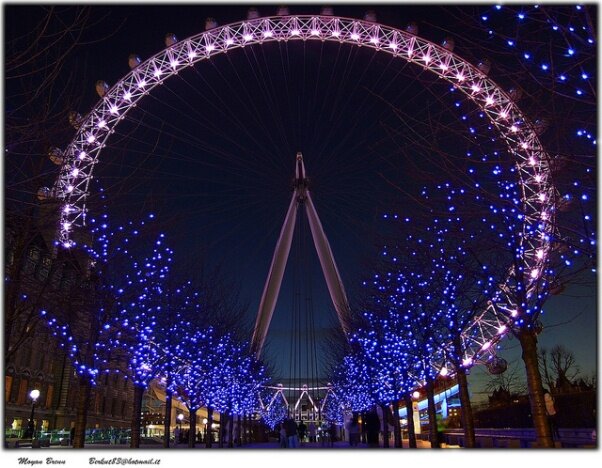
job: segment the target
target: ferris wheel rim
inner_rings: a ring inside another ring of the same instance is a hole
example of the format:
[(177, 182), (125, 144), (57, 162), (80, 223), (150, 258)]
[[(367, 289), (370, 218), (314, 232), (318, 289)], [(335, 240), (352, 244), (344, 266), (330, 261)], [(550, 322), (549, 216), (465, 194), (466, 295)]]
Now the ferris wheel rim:
[[(533, 285), (540, 279), (551, 245), (548, 238), (554, 229), (556, 194), (551, 175), (550, 158), (543, 148), (533, 124), (523, 113), (508, 93), (477, 67), (445, 47), (407, 31), (376, 22), (331, 15), (284, 15), (261, 17), (232, 23), (210, 29), (174, 43), (137, 65), (105, 92), (89, 113), (83, 118), (74, 138), (64, 153), (64, 160), (56, 186), (55, 195), (62, 200), (58, 241), (65, 249), (75, 245), (71, 236), (72, 229), (85, 225), (86, 203), (94, 167), (110, 135), (131, 109), (153, 89), (185, 69), (231, 50), (273, 42), (306, 41), (334, 42), (377, 50), (422, 67), (447, 81), (470, 99), (483, 111), (507, 146), (509, 154), (514, 159), (524, 212), (523, 231), (529, 222), (537, 226), (531, 234), (524, 236), (523, 266), (531, 273)], [(505, 335), (506, 331), (476, 340), (475, 356), (489, 349)]]

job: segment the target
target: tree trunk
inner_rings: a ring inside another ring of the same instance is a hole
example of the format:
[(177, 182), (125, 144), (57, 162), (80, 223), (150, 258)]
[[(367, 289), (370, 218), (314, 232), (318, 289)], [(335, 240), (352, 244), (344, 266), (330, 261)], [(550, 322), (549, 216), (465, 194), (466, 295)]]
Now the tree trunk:
[(382, 410), (383, 415), (382, 420), (383, 418), (383, 448), (389, 448), (389, 433), (388, 426), (389, 414), (389, 410), (388, 405), (380, 405)]
[(241, 415), (237, 415), (237, 426), (238, 428), (237, 432), (236, 445), (240, 447), (242, 444), (242, 434), (244, 434), (243, 422), (242, 421)]
[(474, 422), (471, 404), (468, 389), (468, 385), (465, 368), (458, 366), (456, 369), (456, 374), (459, 387), (459, 395), (462, 411), (462, 424), (464, 432), (464, 448), (474, 448), (476, 444)]
[(243, 417), (243, 423), (242, 421), (243, 426), (242, 437), (242, 444), (246, 445), (247, 443), (248, 445), (248, 415), (245, 414)]
[(394, 444), (396, 448), (402, 448), (402, 439), (400, 422), (399, 417), (399, 400), (393, 400), (393, 415), (394, 437)]
[(554, 443), (550, 427), (545, 408), (545, 404), (541, 376), (538, 365), (537, 346), (537, 338), (534, 331), (524, 329), (518, 333), (518, 337), (522, 350), (522, 356), (525, 366), (532, 418), (536, 434), (538, 447), (543, 448), (550, 448), (554, 447)]
[(426, 386), (426, 390), (428, 403), (428, 412), (431, 444), (431, 448), (440, 448), (440, 444), (438, 430), (436, 415), (436, 408), (434, 398), (434, 385), (433, 381), (429, 381)]
[(416, 436), (414, 424), (413, 411), (413, 403), (411, 395), (408, 393), (404, 395), (404, 399), (407, 411), (407, 421), (409, 444), (409, 448), (417, 448)]
[(211, 448), (212, 446), (212, 436), (213, 414), (213, 408), (209, 407), (207, 407), (207, 419), (206, 440), (206, 448)]
[(139, 385), (134, 385), (134, 394), (133, 409), (131, 421), (131, 433), (130, 448), (139, 448), (140, 444), (141, 413), (142, 407), (142, 401), (145, 388)]
[(225, 411), (221, 411), (223, 412), (220, 412), (220, 425), (219, 438), (218, 445), (219, 449), (224, 447), (224, 442), (225, 426), (227, 423), (227, 417)]
[(196, 436), (196, 430), (197, 408), (189, 409), (189, 420), (188, 443), (188, 448), (195, 448)]
[(78, 377), (79, 389), (76, 410), (76, 416), (74, 430), (75, 428), (73, 446), (75, 448), (84, 448), (85, 442), (85, 433), (87, 422), (87, 416), (91, 391), (91, 382), (84, 376)]
[(164, 433), (163, 448), (170, 448), (171, 423), (172, 405), (172, 393), (166, 387), (166, 402), (164, 420)]
[(234, 415), (231, 411), (229, 414), (229, 418), (228, 422), (229, 428), (228, 435), (229, 433), (228, 441), (228, 445), (229, 449), (234, 447)]

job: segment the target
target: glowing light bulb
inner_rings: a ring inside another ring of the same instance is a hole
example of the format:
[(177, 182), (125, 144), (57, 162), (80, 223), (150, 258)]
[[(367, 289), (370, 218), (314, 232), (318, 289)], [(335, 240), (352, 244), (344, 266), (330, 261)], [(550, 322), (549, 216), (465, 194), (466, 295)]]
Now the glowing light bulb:
[(536, 174), (534, 178), (537, 183), (538, 181), (538, 183), (542, 181), (542, 176), (540, 174)]
[(93, 143), (95, 140), (95, 136), (93, 135), (89, 135), (87, 139), (88, 144), (89, 143)]
[(311, 35), (314, 36), (318, 36), (320, 35), (320, 31), (316, 29), (312, 29), (311, 31)]
[(170, 63), (172, 68), (174, 68), (175, 69), (179, 64), (178, 60), (172, 60)]
[(338, 37), (336, 38), (340, 37), (340, 31), (335, 30), (335, 31), (332, 32), (332, 36), (334, 37)]
[(79, 169), (78, 168), (74, 168), (71, 173), (73, 177), (77, 177), (79, 173)]
[(228, 38), (226, 41), (226, 45), (228, 45), (229, 46), (234, 44), (234, 40), (232, 38)]
[(359, 40), (360, 35), (356, 33), (352, 33), (351, 36), (350, 36), (352, 40), (357, 40), (355, 41)]
[(505, 325), (500, 325), (502, 326), (498, 327), (498, 334), (502, 334), (503, 333), (507, 330), (507, 326)]
[(143, 80), (139, 82), (138, 85), (139, 88), (144, 88), (146, 86), (146, 82), (147, 81)]
[(209, 52), (213, 51), (214, 49), (215, 51), (215, 45), (213, 44), (208, 44), (206, 47), (206, 51)]
[(162, 72), (161, 70), (157, 69), (156, 69), (153, 74), (153, 75), (155, 78), (159, 78), (161, 76)]
[(378, 37), (371, 37), (370, 39), (370, 43), (374, 44), (378, 44), (380, 42)]
[(273, 36), (273, 32), (269, 30), (267, 30), (263, 32), (263, 36), (264, 38), (268, 38)]
[(418, 391), (414, 391), (412, 395), (414, 399), (418, 399), (420, 396), (420, 392)]
[(494, 99), (490, 96), (489, 95), (486, 99), (486, 105), (493, 105), (494, 103)]
[(532, 270), (530, 274), (531, 278), (536, 279), (539, 274), (539, 269), (536, 268)]
[(442, 376), (446, 376), (448, 375), (448, 371), (447, 367), (443, 367), (442, 369), (441, 367), (440, 375)]
[(88, 154), (84, 151), (81, 151), (78, 157), (80, 160), (86, 159), (85, 158), (87, 155)]
[(296, 36), (300, 35), (300, 33), (299, 29), (294, 29), (290, 32), (291, 36)]
[(518, 127), (517, 127), (514, 125), (513, 124), (510, 128), (510, 131), (514, 133), (516, 133), (518, 131)]
[(543, 202), (544, 201), (546, 200), (546, 194), (544, 193), (540, 193), (538, 196), (539, 201)]
[(112, 115), (116, 115), (118, 113), (118, 109), (117, 106), (113, 105), (110, 108), (110, 112)]
[(66, 188), (67, 192), (72, 192), (74, 190), (74, 186), (72, 185), (68, 185)]
[(130, 101), (132, 96), (130, 91), (129, 93), (129, 91), (124, 94), (124, 100), (129, 101)]
[(243, 40), (246, 41), (251, 41), (253, 38), (252, 34), (251, 34), (248, 33), (243, 35)]
[(440, 64), (440, 69), (443, 71), (447, 71), (449, 69), (448, 65), (444, 64), (446, 63), (441, 63), (443, 64)]
[(471, 87), (472, 91), (476, 93), (480, 91), (480, 86), (477, 84), (473, 84)]
[(188, 58), (191, 60), (193, 60), (197, 55), (198, 54), (194, 51), (190, 51), (188, 54)]

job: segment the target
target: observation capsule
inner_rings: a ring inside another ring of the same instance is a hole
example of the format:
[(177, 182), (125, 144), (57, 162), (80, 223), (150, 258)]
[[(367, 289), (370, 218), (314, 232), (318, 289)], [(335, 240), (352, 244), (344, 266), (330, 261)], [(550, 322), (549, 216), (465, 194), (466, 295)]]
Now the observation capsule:
[(365, 21), (374, 22), (378, 21), (377, 20), (376, 13), (372, 10), (370, 10), (365, 13), (364, 18)]
[(409, 33), (413, 35), (417, 35), (419, 30), (417, 23), (413, 22), (412, 22), (406, 26), (405, 30)]
[(137, 67), (141, 62), (141, 60), (139, 56), (135, 54), (130, 54), (128, 58), (128, 64), (131, 70)]
[(558, 295), (562, 293), (566, 288), (565, 285), (560, 282), (553, 282), (550, 286), (550, 294), (553, 295)]
[(558, 202), (556, 206), (557, 210), (562, 212), (566, 212), (572, 209), (573, 202), (571, 198), (562, 197)]
[(331, 7), (326, 6), (321, 9), (321, 15), (324, 16), (332, 16), (334, 15), (333, 8)]
[(47, 187), (40, 187), (37, 192), (37, 196), (38, 200), (43, 201), (48, 199), (51, 195), (51, 190)]
[(216, 28), (218, 25), (217, 21), (213, 18), (212, 17), (208, 17), (205, 22), (205, 30), (210, 30)]
[(450, 51), (451, 52), (453, 52), (455, 46), (455, 42), (453, 38), (449, 37), (446, 37), (442, 42), (442, 47)]
[(547, 130), (549, 126), (549, 122), (545, 119), (537, 119), (534, 123), (534, 130), (535, 132), (538, 136), (542, 134)]
[(56, 165), (62, 165), (64, 162), (63, 151), (56, 147), (53, 147), (49, 149), (48, 154), (50, 160)]
[(490, 60), (486, 59), (482, 59), (478, 64), (477, 67), (480, 71), (486, 75), (488, 74), (491, 68), (491, 64)]
[(517, 102), (521, 99), (522, 95), (522, 91), (521, 89), (517, 87), (514, 87), (510, 89), (508, 93), (510, 97), (514, 102)]
[(82, 115), (75, 111), (70, 111), (68, 115), (68, 120), (70, 125), (74, 127), (76, 130), (80, 128), (82, 120)]
[(252, 20), (255, 19), (259, 17), (259, 13), (257, 9), (253, 7), (248, 9), (247, 18), (248, 20)]
[(102, 80), (98, 80), (95, 86), (97, 94), (102, 98), (102, 96), (103, 98), (109, 89), (109, 85), (106, 82)]
[(169, 47), (176, 43), (178, 40), (175, 34), (173, 33), (167, 33), (165, 36), (165, 43), (166, 47)]
[(495, 356), (485, 364), (490, 374), (497, 375), (504, 373), (507, 369), (508, 364), (506, 360), (497, 356)]
[(284, 6), (280, 6), (277, 10), (277, 16), (288, 16), (290, 13), (288, 7)]

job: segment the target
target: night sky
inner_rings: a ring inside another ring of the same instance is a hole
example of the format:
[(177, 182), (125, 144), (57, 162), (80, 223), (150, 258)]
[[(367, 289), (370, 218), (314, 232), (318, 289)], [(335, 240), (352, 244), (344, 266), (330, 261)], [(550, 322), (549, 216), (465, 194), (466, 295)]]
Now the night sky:
[[(466, 167), (465, 154), (481, 148), (504, 150), (500, 142), (493, 143), (478, 110), (450, 90), (448, 85), (420, 68), (375, 51), (332, 43), (294, 42), (248, 47), (215, 57), (181, 73), (156, 89), (132, 111), (110, 139), (94, 174), (108, 196), (112, 216), (118, 219), (151, 211), (157, 214), (182, 266), (195, 270), (220, 266), (240, 287), (241, 299), (249, 306), (249, 321), (253, 323), (275, 244), (290, 200), (295, 153), (302, 150), (315, 203), (352, 303), (376, 253), (385, 212), (415, 217), (423, 211), (415, 198), (423, 185), (446, 181), (448, 168), (424, 148), (434, 138), (460, 169)], [(128, 55), (135, 52), (144, 60), (163, 49), (164, 34), (172, 32), (181, 40), (203, 31), (206, 17), (213, 17), (221, 25), (245, 19), (249, 7), (220, 5), (120, 6), (116, 4), (92, 8), (99, 23), (88, 32), (90, 44), (78, 49), (72, 65), (80, 76), (82, 116), (98, 101), (93, 84), (101, 78), (111, 85), (128, 72)], [(290, 309), (295, 288), (302, 288), (304, 297), (312, 297), (318, 341), (336, 321), (306, 225), (303, 250), (293, 249), (268, 337), (267, 355), (283, 379), (289, 374)], [(549, 327), (540, 337), (540, 345), (549, 348), (559, 342), (573, 351), (585, 374), (593, 372), (596, 365), (596, 300), (592, 289), (569, 288), (564, 294), (548, 301), (543, 323)], [(479, 11), (493, 16), (492, 8), (388, 5), (374, 9), (380, 23), (403, 28), (412, 20), (420, 25), (420, 35), (439, 43), (450, 32), (456, 39), (456, 53), (473, 61), (479, 51), (468, 35), (475, 33)], [(12, 35), (35, 17), (35, 7), (5, 6), (6, 34)], [(490, 76), (506, 85), (516, 56), (511, 50), (497, 71), (495, 62)], [(362, 18), (367, 7), (337, 5), (335, 15)], [(504, 344), (509, 362), (521, 360), (516, 339)], [(320, 6), (290, 6), (291, 14), (319, 14)], [(261, 16), (276, 14), (275, 6), (258, 6)], [(473, 370), (472, 382), (483, 383), (483, 370)], [(467, 139), (472, 127), (480, 138)], [(579, 151), (593, 151), (590, 146), (579, 146)], [(473, 390), (480, 396), (479, 384)]]

